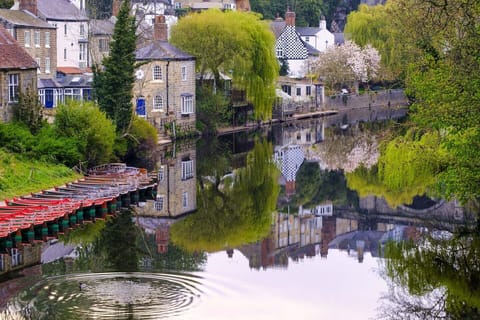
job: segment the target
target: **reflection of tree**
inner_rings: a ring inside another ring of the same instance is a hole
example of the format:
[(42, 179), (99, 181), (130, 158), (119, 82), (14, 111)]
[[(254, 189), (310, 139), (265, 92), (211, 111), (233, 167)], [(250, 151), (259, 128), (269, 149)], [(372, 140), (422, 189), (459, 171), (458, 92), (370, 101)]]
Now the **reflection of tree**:
[(198, 187), (197, 197), (198, 213), (174, 224), (171, 229), (171, 238), (174, 243), (192, 251), (203, 250), (214, 251), (255, 241), (268, 234), (270, 229), (272, 213), (275, 209), (279, 188), (277, 181), (279, 174), (272, 160), (272, 147), (270, 143), (257, 141), (253, 150), (248, 154), (246, 167), (236, 171), (232, 185), (220, 187), (220, 181), (207, 185)]
[(473, 232), (468, 231), (456, 234), (451, 237), (424, 237), (420, 242), (388, 243), (385, 249), (385, 271), (392, 284), (389, 299), (394, 309), (384, 311), (384, 317), (388, 319), (471, 319), (480, 317), (480, 244), (479, 228)]
[(132, 213), (129, 211), (124, 211), (115, 218), (107, 222), (103, 233), (96, 245), (96, 251), (105, 254), (108, 263), (117, 271), (135, 271), (138, 269), (139, 251), (136, 245), (137, 231), (132, 219)]
[(217, 178), (217, 180), (223, 175), (231, 170), (231, 155), (228, 148), (224, 145), (215, 137), (210, 139), (200, 139), (197, 144), (197, 177), (208, 176), (212, 176)]
[(321, 170), (318, 163), (308, 162), (304, 162), (297, 173), (296, 180), (296, 194), (294, 200), (295, 204), (307, 207), (314, 206), (328, 200), (332, 201), (336, 204), (347, 204), (352, 201), (354, 201), (353, 193), (347, 188), (345, 178), (342, 171), (326, 170)]

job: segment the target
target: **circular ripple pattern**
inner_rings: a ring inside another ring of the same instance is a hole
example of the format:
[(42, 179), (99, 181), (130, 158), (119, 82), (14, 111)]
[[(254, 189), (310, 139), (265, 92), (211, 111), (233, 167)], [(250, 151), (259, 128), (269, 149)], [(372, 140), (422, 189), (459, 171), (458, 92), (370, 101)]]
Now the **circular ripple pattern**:
[(167, 319), (180, 314), (195, 305), (202, 293), (200, 279), (194, 275), (135, 273), (100, 273), (98, 274), (79, 274), (50, 278), (21, 295), (16, 302), (23, 307), (17, 310), (27, 319), (52, 319), (48, 317), (55, 315), (61, 319)]

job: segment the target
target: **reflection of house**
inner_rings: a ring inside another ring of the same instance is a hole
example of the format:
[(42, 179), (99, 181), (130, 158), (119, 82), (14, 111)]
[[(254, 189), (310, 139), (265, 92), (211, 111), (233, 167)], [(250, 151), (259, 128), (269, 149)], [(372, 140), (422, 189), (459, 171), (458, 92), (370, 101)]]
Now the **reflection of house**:
[(284, 126), (277, 130), (274, 130), (274, 141), (276, 145), (287, 145), (291, 144), (303, 146), (311, 146), (315, 144), (324, 140), (325, 125), (325, 121), (322, 119), (315, 119), (313, 120), (298, 122), (293, 126)]
[(302, 148), (298, 145), (288, 145), (281, 147), (275, 147), (274, 160), (277, 166), (281, 172), (282, 176), (285, 180), (286, 195), (289, 196), (293, 195), (295, 192), (295, 184), (296, 174), (304, 160), (305, 157)]
[(170, 158), (162, 157), (157, 165), (158, 167), (158, 183), (156, 200), (147, 202), (141, 213), (142, 216), (163, 217), (177, 217), (192, 212), (196, 210), (196, 151), (194, 144), (186, 144), (179, 147), (175, 145), (172, 145), (174, 157)]
[(167, 40), (167, 26), (164, 16), (158, 16), (154, 28), (154, 40), (147, 45), (137, 50), (136, 55), (137, 62), (143, 63), (136, 71), (137, 80), (134, 87), (136, 111), (139, 116), (144, 117), (162, 133), (166, 125), (171, 126), (171, 134), (175, 135), (176, 131), (191, 131), (195, 129), (195, 58), (171, 45)]
[(0, 117), (3, 121), (7, 121), (11, 119), (11, 106), (18, 101), (18, 95), (20, 91), (25, 92), (29, 89), (37, 91), (37, 64), (33, 58), (21, 47), (4, 27), (0, 24), (0, 107), (1, 113)]
[(309, 215), (318, 216), (332, 216), (333, 214), (333, 203), (329, 201), (315, 206), (312, 208), (305, 208), (302, 206), (299, 207), (299, 211), (298, 212), (299, 216), (311, 216)]

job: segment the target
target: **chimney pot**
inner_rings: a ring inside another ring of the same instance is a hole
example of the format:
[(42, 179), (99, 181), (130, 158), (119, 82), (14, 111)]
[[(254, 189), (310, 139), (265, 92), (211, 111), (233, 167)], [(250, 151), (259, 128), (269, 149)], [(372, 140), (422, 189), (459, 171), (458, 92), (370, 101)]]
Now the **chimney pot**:
[(28, 11), (34, 15), (37, 16), (37, 0), (20, 0), (19, 5), (19, 9)]
[(154, 26), (154, 40), (157, 41), (168, 41), (168, 27), (165, 21), (165, 16), (161, 15), (155, 17)]

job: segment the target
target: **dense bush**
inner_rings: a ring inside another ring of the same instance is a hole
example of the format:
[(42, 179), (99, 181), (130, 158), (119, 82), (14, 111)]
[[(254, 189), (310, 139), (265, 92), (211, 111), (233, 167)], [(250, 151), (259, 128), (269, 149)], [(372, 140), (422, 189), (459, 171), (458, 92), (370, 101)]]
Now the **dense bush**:
[(125, 161), (132, 165), (149, 168), (153, 166), (156, 159), (153, 151), (156, 147), (158, 138), (156, 129), (144, 119), (138, 117), (134, 117), (128, 135), (126, 135), (126, 143), (127, 141), (126, 150), (122, 154)]
[(67, 138), (75, 139), (78, 151), (82, 156), (81, 160), (89, 167), (108, 162), (112, 160), (116, 133), (115, 127), (112, 121), (108, 119), (105, 114), (99, 110), (98, 106), (91, 102), (85, 102), (71, 101), (66, 104), (58, 107), (54, 123), (54, 129), (57, 136)]

